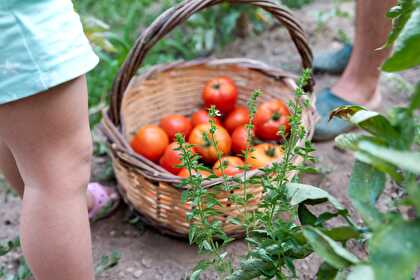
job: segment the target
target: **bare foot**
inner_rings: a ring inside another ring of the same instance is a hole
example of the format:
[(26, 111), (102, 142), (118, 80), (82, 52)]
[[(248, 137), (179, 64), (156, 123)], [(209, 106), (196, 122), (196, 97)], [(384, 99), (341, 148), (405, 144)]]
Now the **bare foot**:
[(370, 109), (375, 109), (380, 105), (381, 97), (379, 87), (376, 80), (369, 82), (356, 82), (348, 80), (341, 79), (331, 89), (334, 94), (339, 97), (351, 103), (361, 105), (366, 107)]

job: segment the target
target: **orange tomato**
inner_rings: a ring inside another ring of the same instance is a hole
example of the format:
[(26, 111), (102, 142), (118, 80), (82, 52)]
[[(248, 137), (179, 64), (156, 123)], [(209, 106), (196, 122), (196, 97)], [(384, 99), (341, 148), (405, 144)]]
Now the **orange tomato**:
[[(191, 175), (190, 174), (187, 168), (184, 168), (176, 175), (183, 178), (187, 178)], [(210, 172), (202, 170), (201, 169), (198, 173), (202, 175), (202, 177), (206, 178), (210, 176), (211, 174)], [(196, 171), (192, 171), (193, 175), (197, 174), (197, 173)]]
[(267, 143), (263, 143), (265, 144), (260, 144), (255, 146), (248, 159), (246, 162), (251, 166), (255, 168), (262, 168), (273, 162), (282, 158), (284, 153), (284, 152), (280, 145), (278, 145)]
[(210, 80), (204, 88), (202, 97), (204, 101), (206, 109), (214, 105), (222, 114), (226, 114), (232, 111), (236, 104), (238, 93), (237, 89), (233, 81), (226, 77), (221, 77)]
[(281, 140), (281, 138), (278, 134), (279, 129), (282, 125), (285, 129), (286, 135), (290, 129), (289, 119), (290, 115), (288, 108), (284, 102), (280, 100), (271, 100), (260, 105), (256, 113), (254, 122), (255, 126), (255, 130), (256, 136), (263, 140), (271, 141), (274, 140)]
[(189, 142), (194, 145), (194, 150), (199, 154), (200, 154), (203, 160), (209, 163), (214, 163), (218, 159), (217, 150), (224, 156), (225, 155), (229, 154), (231, 147), (231, 139), (229, 133), (222, 127), (216, 124), (216, 130), (214, 134), (214, 139), (217, 144), (217, 149), (212, 144), (212, 138), (210, 133), (211, 125), (209, 124), (201, 124), (194, 128), (189, 137)]
[(164, 130), (159, 127), (155, 125), (147, 125), (140, 129), (139, 130), (134, 137), (131, 142), (131, 146), (135, 152), (153, 161), (158, 161), (161, 156), (164, 152), (169, 143), (168, 137)]
[(240, 167), (244, 166), (244, 162), (239, 157), (229, 156), (225, 156), (227, 157), (222, 157), (221, 160), (216, 162), (213, 167), (213, 171), (216, 176), (223, 176), (220, 162), (221, 163), (223, 164), (224, 172), (225, 175), (230, 176), (234, 176), (243, 172), (244, 171), (239, 168)]
[(168, 134), (170, 141), (174, 141), (177, 133), (181, 133), (187, 140), (188, 138), (192, 128), (192, 124), (190, 120), (184, 116), (180, 115), (170, 115), (161, 119), (160, 123), (160, 127)]
[(229, 114), (226, 118), (224, 123), (224, 127), (228, 130), (229, 133), (232, 133), (236, 128), (249, 122), (249, 110), (245, 107), (241, 106), (236, 108), (231, 112)]
[[(209, 120), (211, 119), (208, 114), (208, 111), (204, 109), (199, 109), (199, 110), (195, 112), (192, 116), (192, 126), (195, 127), (198, 125), (203, 124), (209, 124)], [(212, 118), (215, 122), (216, 124), (221, 125), (221, 123), (220, 118), (216, 117), (217, 118)]]

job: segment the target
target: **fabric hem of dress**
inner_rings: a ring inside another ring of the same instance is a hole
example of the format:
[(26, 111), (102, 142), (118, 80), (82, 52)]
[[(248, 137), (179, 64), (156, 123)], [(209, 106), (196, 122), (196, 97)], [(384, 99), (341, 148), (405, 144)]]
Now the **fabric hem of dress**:
[[(42, 87), (36, 88), (26, 93), (22, 94), (17, 94), (16, 98), (10, 98), (6, 100), (0, 100), (0, 105), (6, 104), (26, 98), (37, 94), (41, 94), (46, 91), (52, 88), (72, 80), (83, 75), (84, 75), (92, 70), (97, 66), (99, 62), (99, 58), (94, 54), (93, 50), (90, 50), (87, 55), (80, 55), (73, 59), (67, 62), (58, 64), (55, 68), (57, 73), (57, 78), (51, 80)], [(79, 63), (82, 59), (87, 61), (81, 67)], [(77, 71), (73, 71), (70, 69), (77, 69)], [(53, 68), (50, 72), (54, 72)], [(78, 64), (78, 67), (74, 67)], [(65, 75), (62, 73), (66, 73)]]

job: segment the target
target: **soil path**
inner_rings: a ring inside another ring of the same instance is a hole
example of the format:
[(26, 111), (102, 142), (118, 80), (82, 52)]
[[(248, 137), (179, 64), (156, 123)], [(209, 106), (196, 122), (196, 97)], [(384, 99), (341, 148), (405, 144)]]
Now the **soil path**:
[[(118, 266), (102, 274), (98, 279), (103, 280), (128, 279), (161, 280), (178, 280), (183, 279), (200, 257), (196, 253), (196, 249), (190, 246), (185, 242), (160, 235), (148, 227), (141, 232), (125, 222), (125, 209), (121, 209), (117, 214), (107, 220), (96, 223), (93, 227), (93, 239), (95, 259), (99, 260), (100, 256), (108, 254), (113, 250), (117, 250), (122, 254), (122, 258)], [(262, 60), (288, 70), (296, 72), (299, 68), (299, 60), (285, 30), (277, 28), (258, 36), (236, 42), (224, 52), (217, 55), (223, 57), (244, 56)], [(347, 185), (353, 159), (351, 154), (337, 149), (332, 142), (316, 144), (317, 152), (324, 173), (319, 175), (306, 177), (305, 181), (317, 186), (321, 186), (330, 192), (347, 206), (351, 207), (350, 203), (346, 197)], [(339, 28), (351, 38), (353, 31), (352, 19), (340, 18), (328, 19), (328, 26), (321, 29), (317, 28), (317, 13), (324, 12), (330, 12), (334, 7), (331, 1), (314, 1), (316, 2), (295, 13), (310, 36), (310, 41), (315, 51), (335, 47)], [(0, 240), (6, 240), (15, 237), (18, 231), (18, 221), (20, 202), (17, 198), (7, 194), (4, 188), (0, 188)], [(388, 108), (391, 104), (395, 105), (406, 101), (406, 96), (401, 93), (394, 78), (389, 77), (381, 80), (384, 99), (383, 107)], [(317, 257), (311, 257), (303, 262), (299, 262), (298, 266), (301, 279), (313, 279), (320, 261)], [(328, 75), (316, 75), (317, 90), (332, 84), (336, 78)], [(0, 258), (0, 266), (14, 267), (15, 261), (19, 256), (19, 252), (14, 254), (10, 254), (5, 258)], [(244, 244), (240, 240), (228, 248), (234, 255), (240, 256), (244, 249)], [(353, 3), (341, 4), (341, 9), (353, 15)], [(403, 74), (409, 80), (413, 80), (417, 71)], [(213, 275), (207, 274), (202, 279), (215, 279)], [(363, 254), (363, 250), (357, 250), (359, 254)]]

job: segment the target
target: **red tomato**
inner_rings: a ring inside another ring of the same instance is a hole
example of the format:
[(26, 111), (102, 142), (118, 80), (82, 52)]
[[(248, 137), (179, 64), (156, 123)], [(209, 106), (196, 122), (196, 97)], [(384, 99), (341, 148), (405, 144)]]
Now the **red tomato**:
[[(199, 110), (195, 112), (192, 116), (192, 124), (193, 128), (201, 124), (209, 124), (210, 117), (209, 117), (208, 113), (209, 112), (204, 109), (199, 109)], [(217, 118), (213, 118), (216, 124), (221, 125), (221, 123), (220, 119), (216, 117)]]
[(238, 157), (230, 156), (228, 156), (221, 158), (221, 161), (217, 161), (213, 167), (213, 171), (216, 176), (223, 176), (220, 162), (222, 162), (224, 169), (224, 174), (228, 176), (234, 176), (243, 172), (244, 171), (239, 168), (240, 167), (244, 166), (244, 162)]
[(177, 133), (181, 133), (187, 140), (192, 129), (192, 125), (190, 120), (184, 116), (180, 115), (170, 115), (161, 119), (160, 123), (160, 127), (168, 134), (170, 141), (174, 141), (175, 140), (175, 136)]
[(221, 78), (216, 78), (209, 81), (205, 87), (202, 95), (206, 108), (212, 107), (210, 105), (215, 105), (218, 110), (223, 114), (226, 114), (230, 112), (234, 109), (237, 99), (238, 94), (237, 89), (233, 81), (226, 77), (219, 77)]
[(245, 107), (237, 107), (227, 116), (224, 123), (224, 127), (228, 130), (229, 133), (232, 133), (236, 128), (249, 122), (249, 112), (247, 108)]
[[(190, 174), (187, 168), (184, 168), (176, 175), (183, 178), (187, 178), (191, 175)], [(202, 177), (206, 178), (210, 176), (211, 174), (210, 172), (202, 170), (201, 169), (198, 173), (202, 175)], [(193, 171), (193, 174), (197, 174), (197, 172), (195, 171)]]
[(134, 137), (131, 142), (131, 146), (135, 152), (153, 161), (157, 161), (161, 156), (164, 152), (169, 143), (168, 137), (164, 130), (159, 127), (155, 125), (147, 125), (142, 128), (138, 131)]
[(278, 134), (279, 128), (284, 125), (286, 135), (290, 129), (289, 119), (290, 115), (288, 108), (283, 101), (279, 100), (273, 100), (267, 102), (260, 105), (256, 113), (255, 120), (255, 130), (256, 136), (263, 140), (269, 141), (274, 140), (281, 140), (281, 138)]
[[(237, 127), (232, 134), (232, 150), (237, 154), (242, 154), (246, 151), (247, 147), (247, 129), (246, 125), (242, 125), (238, 127)], [(255, 133), (252, 133), (251, 138), (251, 143), (253, 142), (254, 134)]]
[[(194, 150), (199, 154), (200, 154), (203, 160), (209, 163), (214, 163), (218, 158), (217, 154), (217, 150), (213, 146), (211, 140), (211, 136), (210, 132), (211, 126), (210, 124), (201, 124), (194, 128), (190, 135), (189, 142), (194, 145)], [(229, 154), (231, 147), (231, 139), (229, 133), (222, 127), (216, 124), (216, 131), (214, 135), (215, 142), (217, 142), (218, 151), (223, 155)]]
[(262, 168), (273, 162), (282, 158), (284, 153), (282, 148), (278, 145), (266, 143), (262, 144), (260, 144), (254, 147), (254, 149), (247, 161), (247, 163), (251, 166), (255, 168)]
[(176, 167), (182, 163), (181, 158), (182, 152), (179, 150), (177, 150), (179, 146), (180, 145), (176, 142), (172, 142), (166, 149), (163, 155), (160, 159), (159, 164), (163, 167), (170, 172), (174, 174), (178, 174), (181, 170), (183, 168)]

